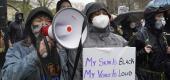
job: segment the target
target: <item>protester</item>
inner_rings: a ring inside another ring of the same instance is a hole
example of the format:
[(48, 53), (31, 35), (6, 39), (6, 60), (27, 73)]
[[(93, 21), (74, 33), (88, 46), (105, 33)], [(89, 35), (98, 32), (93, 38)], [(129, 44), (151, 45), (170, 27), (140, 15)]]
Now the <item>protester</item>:
[[(166, 70), (164, 67), (165, 60), (167, 56), (166, 57), (167, 47), (166, 40), (164, 35), (163, 34), (162, 30), (165, 25), (164, 10), (159, 7), (152, 6), (148, 5), (145, 10), (144, 12), (145, 26), (139, 31), (138, 31), (136, 35), (130, 40), (129, 45), (133, 47), (136, 47), (136, 73), (138, 77), (138, 80), (166, 80), (165, 77), (164, 73)], [(168, 78), (167, 80), (169, 80)]]
[[(47, 26), (51, 25), (52, 19), (52, 14), (47, 8), (43, 7), (38, 7), (40, 8), (33, 9), (30, 13), (27, 19), (24, 32), (24, 40), (18, 42), (13, 44), (13, 47), (9, 48), (7, 53), (6, 56), (6, 60), (4, 65), (2, 69), (2, 80), (60, 80), (59, 77), (60, 73), (60, 69), (58, 64), (59, 58), (57, 55), (57, 52), (54, 41), (47, 37), (46, 37), (52, 54), (47, 54), (47, 51), (46, 46), (44, 42), (44, 38), (40, 33), (40, 31), (43, 26)], [(47, 64), (48, 60), (52, 60), (51, 59), (55, 61)]]
[(10, 31), (9, 32), (10, 39), (12, 43), (12, 44), (19, 41), (23, 39), (24, 25), (25, 25), (24, 22), (23, 13), (17, 12), (16, 11), (15, 17), (15, 21), (10, 23), (9, 28)]
[[(107, 10), (105, 5), (101, 3), (90, 3), (86, 5), (84, 13), (85, 13), (88, 19), (89, 25), (88, 31), (88, 35), (84, 44), (84, 47), (96, 47), (94, 46), (101, 47), (108, 47), (110, 46), (115, 47), (120, 46), (118, 47), (125, 46), (126, 40), (122, 37), (110, 32), (109, 28), (110, 26), (110, 22), (109, 22), (111, 18), (111, 17)], [(110, 39), (111, 37), (111, 41)]]
[[(122, 38), (123, 37), (117, 35), (113, 33), (109, 30), (110, 24), (110, 17), (111, 17), (106, 8), (104, 4), (100, 3), (96, 3), (94, 2), (87, 4), (84, 10), (84, 12), (87, 17), (89, 23), (88, 30), (88, 35), (83, 45), (83, 47), (87, 48), (88, 47), (92, 48), (93, 47), (121, 47), (125, 46), (126, 42), (126, 40)], [(72, 77), (74, 65), (76, 61), (75, 62), (76, 56), (79, 50), (77, 49), (73, 50), (66, 50), (68, 58), (66, 62), (67, 64), (67, 68), (65, 68), (65, 71), (68, 71), (68, 74), (64, 74), (70, 78)], [(73, 80), (83, 80), (83, 74), (82, 76), (83, 70), (82, 61), (82, 57), (80, 57), (77, 68), (75, 72), (75, 75)]]
[(58, 12), (60, 9), (72, 7), (71, 2), (68, 0), (61, 0), (57, 2), (56, 8), (56, 12)]
[(121, 29), (123, 30), (123, 35), (122, 35), (128, 42), (134, 34), (138, 31), (138, 26), (137, 22), (135, 22), (129, 21), (125, 19), (125, 21), (124, 19), (121, 23), (122, 27)]

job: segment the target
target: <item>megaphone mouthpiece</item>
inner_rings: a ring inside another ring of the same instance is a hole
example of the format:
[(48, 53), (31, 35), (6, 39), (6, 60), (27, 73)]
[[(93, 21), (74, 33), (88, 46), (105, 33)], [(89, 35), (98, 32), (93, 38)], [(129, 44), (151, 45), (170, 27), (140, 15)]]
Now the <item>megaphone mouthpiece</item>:
[(40, 31), (40, 33), (44, 36), (48, 36), (48, 32), (49, 26), (43, 26)]

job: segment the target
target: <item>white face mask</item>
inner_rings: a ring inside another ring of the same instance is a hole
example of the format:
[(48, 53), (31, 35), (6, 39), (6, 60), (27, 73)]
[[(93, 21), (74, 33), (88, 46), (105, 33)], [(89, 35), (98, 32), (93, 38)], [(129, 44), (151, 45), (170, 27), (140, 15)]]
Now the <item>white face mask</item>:
[(164, 17), (160, 18), (160, 20), (157, 20), (155, 24), (155, 28), (157, 29), (161, 29), (164, 25), (165, 27), (166, 22)]
[(97, 28), (103, 29), (106, 28), (109, 23), (109, 17), (106, 15), (102, 15), (102, 14), (98, 16), (95, 16), (92, 20), (93, 25)]

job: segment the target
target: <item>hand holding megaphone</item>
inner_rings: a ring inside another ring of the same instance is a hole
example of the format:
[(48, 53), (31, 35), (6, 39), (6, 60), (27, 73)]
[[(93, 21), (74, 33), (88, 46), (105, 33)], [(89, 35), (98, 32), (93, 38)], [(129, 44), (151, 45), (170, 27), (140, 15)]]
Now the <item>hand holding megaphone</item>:
[(39, 44), (39, 49), (38, 50), (40, 55), (42, 55), (40, 56), (44, 58), (47, 57), (48, 53), (47, 48), (48, 50), (47, 46), (48, 44), (49, 49), (51, 50), (52, 47), (54, 43), (53, 42), (48, 36), (45, 36), (47, 41), (47, 45), (46, 43), (45, 45), (45, 39), (42, 39)]
[[(73, 8), (67, 8), (60, 10), (54, 17), (52, 23), (52, 25), (50, 26), (44, 26), (41, 30), (41, 34), (45, 36), (48, 36), (53, 39), (63, 47), (69, 49), (78, 49), (75, 61), (76, 61), (74, 65), (72, 77), (71, 79), (73, 80), (74, 76), (77, 66), (76, 64), (79, 62), (79, 59), (82, 52), (82, 45), (86, 38), (87, 34), (87, 20), (85, 16), (78, 10)], [(45, 44), (41, 43), (43, 44), (40, 44), (40, 46)], [(44, 47), (41, 48), (44, 49)], [(47, 51), (49, 51), (48, 49)]]

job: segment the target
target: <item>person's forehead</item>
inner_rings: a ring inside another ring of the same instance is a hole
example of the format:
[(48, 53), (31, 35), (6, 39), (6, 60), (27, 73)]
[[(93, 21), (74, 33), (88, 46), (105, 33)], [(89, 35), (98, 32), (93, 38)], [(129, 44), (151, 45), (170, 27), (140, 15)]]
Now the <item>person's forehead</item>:
[(43, 14), (41, 15), (34, 16), (36, 17), (33, 19), (42, 18), (49, 18), (50, 20), (50, 17), (46, 15)]
[(90, 14), (91, 15), (97, 15), (102, 13), (106, 14), (107, 12), (105, 10), (101, 9), (98, 10)]
[(49, 17), (41, 16), (42, 17), (37, 17), (33, 19), (36, 20), (38, 19), (39, 20), (50, 20), (50, 18)]
[(47, 21), (51, 20), (49, 16), (43, 15), (40, 15), (36, 16), (33, 20), (33, 21), (36, 20), (49, 20)]
[(103, 9), (98, 9), (100, 10), (94, 11), (97, 12), (107, 12)]

